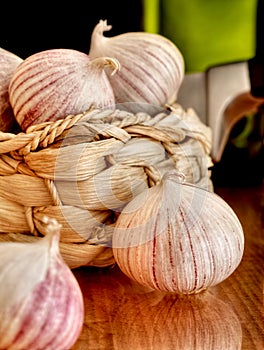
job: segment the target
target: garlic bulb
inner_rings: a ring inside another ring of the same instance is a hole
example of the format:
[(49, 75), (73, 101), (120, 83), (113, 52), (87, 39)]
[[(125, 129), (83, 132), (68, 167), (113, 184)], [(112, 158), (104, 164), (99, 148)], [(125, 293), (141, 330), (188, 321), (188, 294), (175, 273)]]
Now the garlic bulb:
[(75, 343), (81, 331), (84, 318), (84, 305), (81, 290), (75, 277), (60, 255), (58, 247), (60, 232), (58, 223), (53, 219), (45, 218), (47, 226), (47, 235), (36, 243), (5, 242), (0, 244), (0, 320), (0, 349), (33, 350), (48, 350), (68, 349)]
[(12, 132), (13, 128), (16, 124), (16, 120), (11, 106), (9, 100), (9, 96), (8, 89), (13, 72), (18, 65), (23, 61), (20, 57), (0, 47), (0, 131), (7, 132)]
[(115, 259), (122, 271), (132, 279), (143, 285), (159, 290), (186, 294), (198, 292), (219, 283), (231, 275), (241, 261), (244, 248), (244, 236), (240, 221), (230, 206), (220, 197), (216, 194), (194, 186), (185, 184), (173, 171), (165, 174), (160, 184), (148, 188), (129, 202), (118, 217), (113, 235), (113, 251)]
[(48, 121), (54, 121), (58, 119), (62, 119), (68, 115), (73, 114), (77, 114), (83, 112), (93, 105), (99, 108), (109, 108), (115, 105), (115, 101), (113, 91), (107, 76), (104, 70), (106, 66), (110, 66), (113, 74), (119, 69), (119, 64), (117, 60), (107, 57), (101, 57), (93, 60), (86, 54), (76, 50), (66, 49), (51, 49), (34, 54), (25, 59), (21, 65), (16, 69), (12, 77), (9, 87), (10, 102), (17, 120), (23, 131), (31, 125), (37, 124)]
[(92, 58), (108, 55), (106, 56), (115, 57), (120, 63), (121, 68), (116, 75), (108, 77), (112, 85), (117, 103), (132, 102), (140, 102), (164, 107), (163, 106), (175, 102), (179, 88), (182, 82), (184, 75), (184, 61), (181, 53), (175, 44), (168, 39), (158, 34), (143, 32), (128, 32), (112, 37), (104, 37), (103, 32), (111, 30), (111, 25), (107, 25), (107, 21), (100, 20), (93, 30), (89, 54)]

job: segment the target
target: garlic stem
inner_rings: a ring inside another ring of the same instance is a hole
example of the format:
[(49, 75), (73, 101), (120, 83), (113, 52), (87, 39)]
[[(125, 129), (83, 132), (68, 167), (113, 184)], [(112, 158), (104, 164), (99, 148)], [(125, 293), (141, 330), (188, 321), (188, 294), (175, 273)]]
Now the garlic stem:
[(167, 172), (163, 175), (162, 180), (163, 182), (167, 180), (171, 180), (181, 184), (185, 182), (186, 178), (184, 174), (176, 170), (172, 170)]
[(46, 229), (46, 234), (42, 241), (43, 245), (47, 243), (44, 241), (48, 241), (50, 249), (52, 249), (52, 252), (58, 254), (59, 254), (59, 246), (60, 234), (61, 224), (58, 223), (55, 219), (45, 216), (42, 218), (43, 224), (47, 224)]
[(117, 59), (109, 57), (100, 57), (96, 58), (91, 61), (91, 65), (93, 65), (96, 67), (109, 67), (113, 70), (110, 75), (113, 76), (116, 72), (120, 70), (121, 67), (119, 62)]
[(100, 52), (101, 45), (102, 46), (103, 46), (103, 42), (109, 40), (103, 35), (105, 31), (109, 31), (112, 29), (112, 25), (108, 25), (107, 22), (107, 20), (103, 20), (101, 19), (98, 24), (94, 27), (94, 29), (92, 33), (91, 40), (90, 52), (97, 51), (95, 52)]

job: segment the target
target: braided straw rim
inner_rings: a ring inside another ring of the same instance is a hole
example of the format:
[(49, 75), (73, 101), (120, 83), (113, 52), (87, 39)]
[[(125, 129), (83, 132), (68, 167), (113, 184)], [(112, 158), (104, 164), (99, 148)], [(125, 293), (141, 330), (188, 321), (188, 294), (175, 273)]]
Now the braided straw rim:
[[(131, 191), (137, 193), (143, 190), (144, 186), (152, 186), (158, 183), (167, 166), (175, 166), (188, 177), (190, 182), (212, 189), (209, 170), (212, 164), (210, 155), (211, 147), (211, 129), (203, 124), (192, 109), (186, 111), (176, 104), (163, 113), (152, 116), (144, 112), (132, 113), (119, 109), (100, 110), (93, 107), (83, 113), (67, 116), (63, 119), (31, 126), (26, 131), (16, 134), (0, 132), (0, 242), (13, 241), (30, 242), (41, 238), (45, 233), (43, 218), (49, 216), (55, 218), (62, 226), (60, 249), (63, 257), (71, 268), (87, 265), (104, 267), (115, 263), (109, 242), (118, 213), (114, 213), (110, 205), (112, 198), (110, 195), (107, 205), (98, 199), (91, 179), (97, 179), (103, 186), (107, 181), (109, 167), (114, 170), (111, 175), (116, 187), (113, 191), (120, 201), (131, 200)], [(54, 174), (58, 165), (55, 158), (63, 154), (63, 149), (77, 153), (79, 145), (86, 145), (85, 151), (79, 161), (75, 177), (69, 179), (63, 172), (64, 162), (60, 173), (61, 179), (57, 183)], [(71, 184), (75, 181), (79, 187), (85, 204), (81, 206), (77, 203), (70, 202)], [(75, 232), (71, 224), (78, 225), (78, 221), (85, 221), (89, 211), (89, 234), (85, 235)], [(140, 148), (146, 142), (152, 141), (149, 149), (142, 148), (141, 152), (147, 159), (138, 155), (132, 147), (126, 147), (136, 140)], [(57, 184), (61, 181), (68, 184), (69, 190), (62, 194), (58, 190)], [(84, 138), (79, 128), (85, 126), (87, 133)], [(170, 156), (160, 162), (163, 153)], [(71, 216), (71, 223), (67, 222), (67, 215)], [(154, 159), (161, 164), (159, 169), (156, 165)]]

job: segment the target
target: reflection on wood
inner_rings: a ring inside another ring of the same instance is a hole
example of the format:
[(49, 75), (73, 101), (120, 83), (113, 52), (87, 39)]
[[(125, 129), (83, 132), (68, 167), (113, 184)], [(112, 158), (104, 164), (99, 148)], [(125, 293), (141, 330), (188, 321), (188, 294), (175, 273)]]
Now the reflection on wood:
[(237, 312), (242, 326), (243, 334), (242, 350), (264, 350), (264, 247), (264, 186), (255, 186), (257, 187), (239, 188), (222, 188), (217, 190), (218, 194), (227, 201), (236, 212), (241, 221), (242, 226), (245, 234), (245, 249), (243, 258), (241, 263), (231, 277), (211, 290), (214, 294), (232, 306)]
[(116, 315), (113, 322), (114, 340), (114, 349), (153, 350), (192, 350), (201, 349), (205, 350), (214, 349), (236, 350), (241, 348), (242, 338), (242, 332), (240, 323), (238, 318), (230, 306), (206, 292), (193, 296), (178, 297), (174, 295), (166, 295), (160, 301), (160, 296), (153, 292), (152, 295), (135, 295), (125, 298)]
[[(208, 290), (200, 294), (188, 296), (180, 296), (170, 293), (148, 290), (130, 281), (116, 268), (97, 271), (86, 271), (87, 280), (80, 280), (82, 289), (86, 291), (86, 314), (84, 328), (79, 340), (73, 349), (78, 350), (92, 349), (97, 350), (125, 349), (142, 350), (193, 350), (200, 349), (207, 350), (214, 349), (236, 350), (241, 349), (242, 337), (242, 331), (239, 319), (232, 307), (216, 297)], [(78, 280), (78, 273), (75, 274)]]

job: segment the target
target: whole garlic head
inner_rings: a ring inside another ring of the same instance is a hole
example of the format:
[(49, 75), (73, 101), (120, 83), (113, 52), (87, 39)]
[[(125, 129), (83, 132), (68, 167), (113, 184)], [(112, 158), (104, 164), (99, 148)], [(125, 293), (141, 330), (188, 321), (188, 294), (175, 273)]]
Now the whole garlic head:
[(11, 52), (4, 49), (0, 47), (0, 131), (7, 132), (12, 132), (13, 128), (16, 124), (16, 120), (9, 100), (9, 95), (8, 90), (12, 75), (17, 66), (24, 60)]
[(112, 37), (107, 37), (102, 34), (111, 29), (111, 25), (108, 25), (106, 20), (100, 20), (93, 30), (89, 55), (92, 58), (103, 56), (108, 56), (116, 58), (119, 62), (121, 67), (118, 73), (109, 77), (115, 95), (116, 103), (133, 102), (139, 102), (163, 107), (167, 104), (172, 104), (176, 100), (179, 88), (183, 79), (185, 66), (183, 57), (177, 46), (167, 38), (161, 35), (147, 32), (128, 32)]
[(58, 246), (59, 240), (59, 225), (55, 220), (47, 219), (47, 235), (36, 243), (5, 242), (0, 244), (0, 320), (0, 349), (33, 350), (48, 350), (68, 349), (75, 343), (81, 331), (84, 318), (84, 305), (81, 290), (75, 277), (60, 255)]
[(221, 282), (231, 275), (241, 261), (244, 248), (244, 235), (240, 221), (230, 206), (220, 197), (216, 194), (183, 182), (173, 172), (166, 174), (158, 185), (148, 188), (129, 202), (118, 217), (113, 235), (113, 251), (115, 259), (122, 271), (132, 279), (143, 285), (159, 290), (184, 294), (195, 293)]
[(9, 86), (10, 103), (13, 109), (15, 117), (22, 130), (26, 130), (29, 126), (49, 121), (54, 121), (65, 118), (68, 115), (81, 113), (89, 109), (92, 105), (98, 108), (113, 108), (115, 104), (114, 94), (108, 78), (104, 70), (106, 66), (111, 66), (112, 73), (119, 69), (119, 62), (115, 59), (108, 57), (100, 57), (92, 60), (87, 54), (75, 50), (67, 49), (51, 49), (35, 53), (27, 58), (14, 70)]

